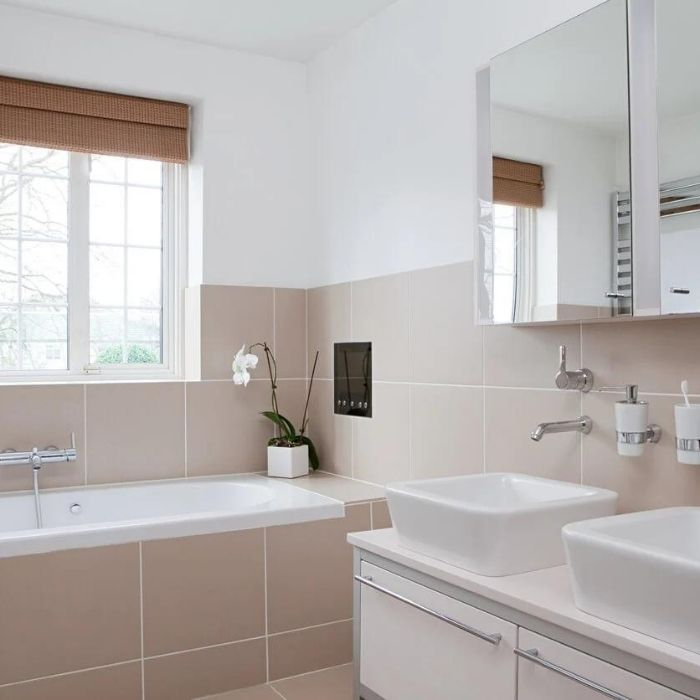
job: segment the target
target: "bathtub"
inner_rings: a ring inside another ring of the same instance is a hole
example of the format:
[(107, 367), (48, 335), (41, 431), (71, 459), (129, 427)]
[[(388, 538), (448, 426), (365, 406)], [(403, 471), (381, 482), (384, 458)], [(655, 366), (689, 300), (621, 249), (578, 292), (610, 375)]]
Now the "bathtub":
[(97, 487), (47, 490), (40, 493), (43, 529), (37, 529), (33, 493), (0, 494), (0, 558), (70, 549), (289, 524), (344, 516), (344, 506), (341, 502), (294, 486), (289, 483), (257, 475), (178, 480)]

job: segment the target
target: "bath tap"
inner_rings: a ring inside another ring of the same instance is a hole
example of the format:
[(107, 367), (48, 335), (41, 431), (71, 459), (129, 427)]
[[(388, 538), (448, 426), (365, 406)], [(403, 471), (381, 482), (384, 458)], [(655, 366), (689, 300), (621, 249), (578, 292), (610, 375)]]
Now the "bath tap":
[(590, 433), (592, 429), (593, 423), (592, 419), (588, 416), (584, 415), (572, 420), (565, 421), (545, 422), (538, 424), (534, 431), (531, 432), (530, 437), (533, 441), (538, 442), (541, 440), (545, 433), (551, 433), (570, 432), (577, 431), (586, 434)]

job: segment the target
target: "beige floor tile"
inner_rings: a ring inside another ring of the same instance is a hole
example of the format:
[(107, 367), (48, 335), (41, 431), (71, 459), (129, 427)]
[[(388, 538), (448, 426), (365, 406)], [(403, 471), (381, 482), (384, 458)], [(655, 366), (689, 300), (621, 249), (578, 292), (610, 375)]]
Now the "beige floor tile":
[(272, 684), (283, 696), (287, 700), (352, 700), (353, 690), (353, 667), (351, 663), (341, 666), (328, 669), (289, 679), (276, 682)]
[(227, 692), (220, 694), (212, 695), (197, 699), (199, 700), (281, 700), (280, 695), (269, 685), (259, 685), (251, 687)]

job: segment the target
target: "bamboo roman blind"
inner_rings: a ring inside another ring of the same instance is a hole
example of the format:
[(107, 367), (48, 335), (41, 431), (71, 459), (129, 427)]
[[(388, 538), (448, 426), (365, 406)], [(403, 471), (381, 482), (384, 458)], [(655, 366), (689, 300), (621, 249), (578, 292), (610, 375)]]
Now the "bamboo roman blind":
[(153, 159), (167, 162), (182, 163), (187, 162), (189, 147), (189, 107), (183, 104), (16, 79), (0, 76), (0, 141), (73, 151)]
[(544, 186), (542, 166), (493, 156), (493, 199), (496, 203), (527, 207), (543, 207), (543, 192)]

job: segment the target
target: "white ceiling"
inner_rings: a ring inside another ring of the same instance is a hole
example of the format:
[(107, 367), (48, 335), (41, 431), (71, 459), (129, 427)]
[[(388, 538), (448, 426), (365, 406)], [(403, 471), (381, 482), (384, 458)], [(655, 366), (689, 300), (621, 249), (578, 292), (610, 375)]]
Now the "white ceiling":
[(308, 61), (317, 53), (330, 45), (338, 38), (393, 3), (394, 0), (103, 0), (10, 0), (1, 4), (12, 5), (152, 32), (157, 34), (200, 42), (226, 48), (245, 50), (278, 58), (299, 61)]

